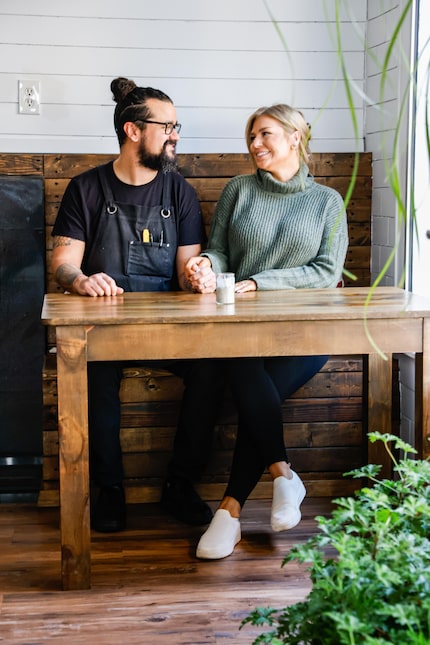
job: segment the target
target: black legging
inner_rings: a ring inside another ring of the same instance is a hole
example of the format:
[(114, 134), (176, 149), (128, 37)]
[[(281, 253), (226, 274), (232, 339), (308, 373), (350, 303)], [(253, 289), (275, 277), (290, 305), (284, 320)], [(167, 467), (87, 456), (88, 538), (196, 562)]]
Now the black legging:
[(238, 412), (238, 430), (232, 465), (231, 473), (225, 495), (235, 498), (242, 506), (258, 482), (266, 468), (274, 463), (288, 460), (283, 438), (282, 403), (321, 369), (328, 359), (328, 356), (308, 356), (306, 357), (289, 357), (234, 359), (229, 362), (227, 371)]

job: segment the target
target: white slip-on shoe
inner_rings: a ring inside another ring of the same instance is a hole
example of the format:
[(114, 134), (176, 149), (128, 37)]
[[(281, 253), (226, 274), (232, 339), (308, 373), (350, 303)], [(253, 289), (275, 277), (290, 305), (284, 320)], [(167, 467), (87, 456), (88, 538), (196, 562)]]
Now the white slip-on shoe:
[(199, 541), (196, 552), (197, 557), (203, 559), (221, 559), (230, 555), (233, 551), (235, 546), (241, 539), (241, 532), (239, 518), (233, 518), (227, 510), (219, 508), (216, 512), (208, 528)]
[(276, 477), (273, 483), (273, 496), (271, 514), (271, 526), (273, 531), (277, 532), (291, 529), (299, 523), (301, 518), (300, 505), (306, 494), (306, 490), (304, 485), (299, 476), (293, 471), (291, 471), (293, 475), (292, 479), (288, 479), (283, 476)]

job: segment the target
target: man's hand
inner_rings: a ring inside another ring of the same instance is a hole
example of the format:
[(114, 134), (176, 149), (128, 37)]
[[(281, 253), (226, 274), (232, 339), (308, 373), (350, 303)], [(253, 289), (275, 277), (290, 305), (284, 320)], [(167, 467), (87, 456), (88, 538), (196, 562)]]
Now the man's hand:
[(85, 248), (84, 242), (67, 237), (61, 236), (55, 236), (54, 240), (52, 262), (52, 269), (55, 279), (60, 286), (69, 291), (74, 292), (80, 295), (85, 295), (94, 297), (99, 296), (113, 296), (122, 294), (125, 290), (118, 286), (113, 278), (106, 274), (101, 272), (88, 276), (84, 274), (80, 268), (84, 254)]
[(215, 291), (216, 287), (216, 276), (212, 269), (210, 260), (206, 257), (197, 256), (189, 259), (186, 264), (184, 272), (185, 278), (190, 285), (193, 291), (200, 293), (211, 293)]
[(124, 292), (123, 288), (118, 286), (113, 278), (104, 273), (99, 273), (87, 276), (82, 273), (74, 279), (72, 286), (72, 290), (79, 295), (85, 295), (94, 297), (99, 296), (114, 296), (122, 294)]

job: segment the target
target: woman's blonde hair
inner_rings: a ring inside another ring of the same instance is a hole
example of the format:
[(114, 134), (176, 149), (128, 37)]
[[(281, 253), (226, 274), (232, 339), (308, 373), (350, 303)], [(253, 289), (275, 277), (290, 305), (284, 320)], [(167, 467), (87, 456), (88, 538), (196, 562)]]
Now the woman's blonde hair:
[(276, 104), (269, 107), (264, 106), (257, 109), (248, 119), (245, 130), (245, 136), (248, 149), (249, 151), (251, 140), (251, 133), (255, 120), (262, 115), (276, 119), (288, 134), (298, 131), (301, 134), (299, 144), (299, 155), (300, 163), (305, 162), (308, 166), (311, 153), (309, 146), (309, 142), (311, 138), (311, 128), (303, 116), (302, 112), (286, 104)]

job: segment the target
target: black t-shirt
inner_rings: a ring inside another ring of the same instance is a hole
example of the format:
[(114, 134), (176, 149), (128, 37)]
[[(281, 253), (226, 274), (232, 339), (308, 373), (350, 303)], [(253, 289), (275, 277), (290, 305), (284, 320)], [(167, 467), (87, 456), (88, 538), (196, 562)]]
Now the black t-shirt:
[[(105, 202), (98, 174), (97, 169), (92, 169), (72, 178), (66, 189), (53, 230), (52, 235), (69, 237), (87, 243), (92, 240), (97, 229), (97, 224)], [(180, 174), (172, 173), (172, 205), (178, 219), (178, 246), (204, 244), (205, 240), (204, 227), (199, 204), (194, 190)], [(158, 172), (155, 178), (147, 184), (136, 186), (125, 184), (117, 178), (113, 170), (113, 161), (106, 165), (106, 171), (113, 195), (115, 201), (130, 204), (137, 204), (145, 206), (154, 206), (162, 203), (162, 194), (163, 180), (162, 173)]]

